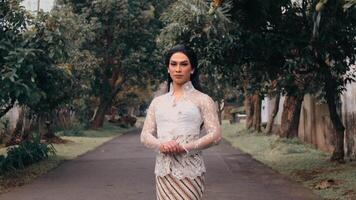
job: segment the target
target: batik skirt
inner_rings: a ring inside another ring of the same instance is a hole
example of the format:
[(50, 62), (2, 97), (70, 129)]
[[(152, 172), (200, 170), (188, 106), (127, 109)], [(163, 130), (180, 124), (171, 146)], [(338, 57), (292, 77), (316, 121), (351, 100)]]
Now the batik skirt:
[(156, 194), (157, 200), (202, 200), (204, 189), (205, 181), (204, 174), (193, 179), (187, 177), (182, 179), (178, 179), (173, 176), (169, 174), (163, 177), (157, 176), (156, 177)]

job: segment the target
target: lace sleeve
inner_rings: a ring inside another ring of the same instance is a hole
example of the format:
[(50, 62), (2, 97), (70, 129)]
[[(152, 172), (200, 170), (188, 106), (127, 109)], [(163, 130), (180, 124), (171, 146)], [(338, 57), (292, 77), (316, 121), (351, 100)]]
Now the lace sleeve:
[(142, 130), (140, 137), (140, 141), (147, 147), (153, 149), (157, 152), (159, 152), (159, 148), (160, 144), (159, 140), (155, 137), (157, 129), (156, 125), (155, 112), (155, 98), (151, 103), (148, 109), (147, 113)]
[(183, 145), (190, 153), (194, 153), (196, 151), (205, 149), (213, 145), (217, 145), (220, 142), (221, 138), (221, 130), (217, 112), (216, 107), (213, 100), (212, 101), (211, 97), (207, 96), (207, 98), (202, 102), (201, 109), (201, 113), (204, 124), (204, 127), (207, 133), (207, 134), (200, 138), (196, 140), (189, 143)]

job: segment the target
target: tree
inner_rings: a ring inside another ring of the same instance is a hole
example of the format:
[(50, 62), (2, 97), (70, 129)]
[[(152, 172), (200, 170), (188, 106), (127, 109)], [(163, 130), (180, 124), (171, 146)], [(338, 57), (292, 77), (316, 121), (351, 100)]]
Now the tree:
[[(355, 81), (355, 75), (349, 72), (351, 67), (355, 62), (355, 11), (353, 1), (342, 2), (337, 0), (323, 1), (315, 1), (303, 0), (298, 2), (284, 1), (271, 2), (267, 1), (261, 2), (257, 0), (253, 2), (243, 0), (238, 2), (240, 6), (236, 11), (239, 24), (242, 28), (240, 37), (242, 61), (246, 61), (249, 84), (254, 77), (259, 87), (267, 82), (267, 86), (277, 80), (277, 90), (286, 95), (282, 119), (287, 121), (282, 121), (281, 136), (286, 137), (295, 137), (298, 133), (300, 107), (304, 94), (309, 93), (314, 94), (319, 91), (323, 91), (321, 97), (325, 98), (328, 104), (331, 120), (336, 130), (335, 150), (331, 159), (343, 162), (343, 135), (344, 129), (337, 111), (337, 99), (344, 89), (347, 82)], [(265, 71), (261, 77), (250, 72), (258, 72)], [(244, 37), (244, 33), (250, 30), (256, 30)], [(256, 10), (260, 11), (263, 15), (256, 15)], [(252, 65), (250, 61), (261, 63)]]
[(246, 127), (253, 128), (259, 132), (261, 129), (261, 100), (268, 92), (270, 87), (277, 87), (272, 85), (281, 75), (281, 68), (284, 64), (283, 45), (280, 40), (281, 38), (279, 27), (282, 20), (282, 14), (283, 8), (288, 6), (288, 1), (267, 1), (255, 0), (251, 1), (243, 0), (235, 1), (232, 10), (232, 21), (238, 28), (235, 32), (237, 39), (234, 48), (234, 54), (239, 67), (238, 80), (240, 81), (240, 85), (245, 94), (245, 108), (247, 116)]
[(161, 19), (165, 25), (157, 39), (159, 47), (163, 53), (170, 49), (174, 45), (182, 43), (190, 46), (195, 50), (199, 58), (199, 63), (198, 68), (202, 76), (201, 80), (203, 89), (207, 93), (215, 100), (219, 102), (219, 114), (223, 109), (223, 101), (229, 88), (234, 84), (232, 76), (234, 73), (231, 59), (225, 59), (230, 52), (232, 47), (234, 38), (231, 34), (230, 20), (228, 18), (228, 12), (231, 6), (231, 2), (226, 2), (222, 5), (218, 2), (209, 4), (205, 1), (199, 0), (190, 1), (180, 0), (174, 3), (163, 13)]
[(39, 123), (41, 136), (49, 139), (56, 137), (50, 127), (53, 122), (53, 115), (55, 110), (69, 102), (72, 98), (71, 94), (73, 89), (71, 71), (63, 64), (68, 57), (69, 44), (63, 34), (68, 27), (64, 27), (57, 16), (39, 12), (37, 15), (30, 30), (26, 34), (26, 48), (36, 50), (28, 65), (33, 65), (35, 79), (33, 82), (40, 91), (40, 96), (37, 102), (26, 103), (28, 104), (25, 104), (38, 114)]
[[(320, 89), (319, 84), (312, 84), (312, 80), (315, 75), (312, 71), (311, 59), (311, 52), (309, 47), (310, 35), (312, 28), (308, 13), (309, 6), (307, 0), (300, 3), (293, 3), (287, 0), (273, 1), (261, 1), (257, 0), (251, 1), (240, 0), (233, 10), (233, 18), (239, 25), (239, 38), (237, 48), (238, 59), (243, 68), (243, 73), (241, 73), (241, 79), (243, 80), (246, 99), (246, 108), (248, 116), (247, 125), (248, 128), (254, 125), (255, 129), (261, 127), (255, 124), (259, 122), (260, 108), (260, 100), (261, 96), (276, 96), (278, 99), (280, 94), (286, 95), (282, 113), (282, 120), (279, 135), (287, 138), (297, 137), (301, 107), (303, 99), (305, 93), (312, 93)], [(269, 133), (273, 124), (269, 123), (267, 128)], [(272, 120), (276, 114), (277, 110), (271, 115)]]
[[(346, 11), (344, 11), (345, 6), (341, 1), (333, 0), (328, 1), (318, 2), (314, 2), (313, 9), (315, 5), (316, 10), (313, 12), (314, 16), (319, 16), (317, 29), (314, 29), (313, 35), (310, 41), (312, 49), (315, 66), (315, 72), (319, 81), (322, 85), (322, 90), (324, 93), (328, 105), (331, 121), (335, 130), (335, 148), (332, 155), (331, 160), (340, 162), (344, 162), (344, 131), (345, 129), (337, 109), (337, 103), (339, 100), (339, 96), (345, 89), (345, 85), (350, 82), (356, 81), (356, 73), (349, 73), (352, 65), (355, 65), (356, 55), (356, 50), (355, 46), (356, 42), (355, 38), (356, 28), (356, 10), (354, 6), (346, 6)], [(351, 4), (353, 1), (349, 1)]]
[[(23, 67), (24, 58), (31, 56), (33, 52), (32, 50), (22, 48), (22, 42), (25, 40), (23, 35), (27, 28), (27, 19), (25, 10), (21, 7), (17, 1), (6, 0), (4, 1), (0, 1), (0, 65), (0, 88), (2, 92), (0, 94), (0, 117), (4, 116), (13, 106), (17, 99), (29, 99), (35, 101), (37, 100), (31, 94), (35, 91), (31, 91), (32, 87), (28, 87), (31, 85), (31, 81), (22, 78), (21, 75), (30, 72), (31, 74), (31, 69)], [(16, 58), (15, 61), (10, 59)]]
[[(139, 79), (138, 76), (151, 70), (153, 66), (142, 67), (143, 60), (152, 57), (154, 46), (154, 40), (155, 28), (157, 25), (155, 6), (149, 1), (116, 1), (112, 0), (108, 1), (83, 1), (69, 0), (62, 2), (64, 6), (68, 6), (72, 7), (74, 12), (83, 17), (88, 25), (90, 34), (87, 35), (81, 47), (82, 50), (86, 50), (98, 60), (98, 66), (94, 68), (94, 78), (91, 83), (92, 95), (97, 96), (99, 100), (99, 104), (91, 124), (91, 128), (97, 128), (103, 125), (105, 114), (112, 104), (114, 97), (128, 85), (142, 85), (150, 79)], [(131, 62), (133, 58), (138, 59), (133, 66)]]
[[(16, 101), (20, 105), (28, 106), (40, 116), (45, 113), (49, 113), (56, 109), (56, 108), (70, 99), (69, 92), (71, 85), (71, 80), (69, 71), (62, 67), (60, 65), (66, 56), (66, 43), (62, 35), (63, 31), (59, 25), (58, 20), (44, 13), (39, 13), (36, 18), (31, 17), (20, 5), (18, 1), (1, 1), (1, 10), (3, 15), (0, 22), (1, 28), (1, 70), (1, 106), (3, 109), (1, 116), (5, 114), (7, 110), (11, 108)], [(50, 134), (41, 130), (41, 135), (49, 134), (46, 137), (53, 137), (54, 133)]]

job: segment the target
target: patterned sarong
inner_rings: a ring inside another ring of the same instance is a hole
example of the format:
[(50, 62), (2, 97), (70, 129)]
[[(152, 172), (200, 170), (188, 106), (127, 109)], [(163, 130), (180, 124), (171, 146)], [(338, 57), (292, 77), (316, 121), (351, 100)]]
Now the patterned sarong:
[(156, 177), (156, 194), (157, 200), (202, 200), (202, 198), (204, 190), (204, 174), (195, 178), (195, 179), (186, 178), (182, 179), (178, 179), (174, 177), (170, 174), (169, 174), (163, 177), (157, 176)]

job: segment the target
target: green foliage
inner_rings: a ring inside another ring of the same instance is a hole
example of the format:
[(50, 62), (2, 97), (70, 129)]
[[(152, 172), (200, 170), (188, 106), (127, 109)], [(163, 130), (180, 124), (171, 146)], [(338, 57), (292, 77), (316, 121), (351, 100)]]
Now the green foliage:
[(36, 137), (33, 141), (22, 141), (19, 146), (8, 147), (6, 156), (2, 155), (0, 157), (0, 174), (8, 173), (18, 169), (22, 169), (34, 163), (38, 162), (47, 158), (51, 155), (55, 154), (55, 150), (53, 146), (47, 144), (41, 143), (40, 138)]
[[(346, 73), (350, 70), (350, 66), (355, 62), (355, 10), (352, 6), (344, 13), (342, 1), (327, 1), (322, 11), (321, 20), (319, 24), (318, 37), (313, 34), (314, 22), (319, 15), (315, 8), (318, 1), (305, 0), (294, 2), (286, 0), (274, 1), (265, 1), (255, 0), (253, 1), (242, 0), (235, 2), (232, 12), (232, 20), (239, 25), (238, 34), (239, 39), (236, 50), (237, 60), (240, 65), (244, 66), (241, 79), (246, 79), (250, 81), (249, 90), (261, 89), (265, 92), (270, 92), (271, 86), (276, 90), (282, 93), (290, 95), (295, 95), (309, 93), (315, 93), (324, 88), (324, 82), (325, 68), (320, 67), (320, 58), (324, 61), (330, 61), (334, 66), (330, 68), (339, 85), (338, 93), (341, 93), (346, 82), (350, 82), (355, 78)], [(277, 85), (271, 84), (275, 80), (277, 81)]]
[(322, 15), (319, 26), (318, 33), (311, 39), (311, 43), (313, 51), (315, 67), (315, 72), (317, 73), (317, 77), (322, 83), (323, 90), (326, 91), (326, 83), (331, 81), (335, 83), (335, 92), (340, 95), (345, 89), (345, 84), (356, 81), (356, 75), (354, 70), (350, 67), (356, 63), (356, 41), (355, 37), (356, 33), (356, 9), (354, 6), (344, 11), (343, 6), (344, 6), (343, 2), (335, 0), (329, 0), (326, 4), (324, 9), (318, 13), (315, 11), (313, 12), (314, 16)]
[(199, 0), (190, 1), (184, 0), (179, 0), (174, 3), (162, 14), (161, 19), (165, 25), (157, 39), (158, 45), (163, 54), (173, 46), (180, 43), (188, 44), (197, 52), (199, 59), (199, 70), (204, 77), (202, 85), (205, 91), (215, 99), (222, 99), (225, 95), (226, 89), (235, 85), (234, 80), (235, 73), (233, 60), (225, 58), (231, 55), (231, 49), (234, 43), (235, 38), (232, 34), (235, 25), (230, 22), (228, 13), (232, 5), (230, 1), (226, 1), (222, 7), (212, 11), (209, 3), (205, 1)]
[[(110, 82), (116, 80), (109, 80), (117, 72), (125, 74), (122, 78), (133, 84), (137, 83), (144, 80), (138, 78), (139, 72), (144, 70), (141, 65), (147, 61), (154, 46), (154, 41), (152, 35), (156, 32), (154, 29), (154, 15), (150, 14), (155, 10), (149, 2), (137, 1), (96, 1), (79, 4), (75, 1), (71, 1), (72, 8), (81, 16), (85, 17), (89, 34), (84, 39), (81, 48), (89, 51), (95, 58), (99, 60), (98, 66), (94, 69), (94, 76), (92, 76), (92, 89), (95, 95), (103, 94), (109, 98), (113, 89), (120, 90), (119, 84)], [(125, 83), (127, 81), (120, 81)]]
[(68, 130), (64, 130), (60, 131), (57, 135), (62, 136), (84, 136), (84, 134), (83, 130), (87, 128), (87, 127), (85, 124), (83, 127), (83, 124), (75, 123), (72, 128)]
[(0, 117), (4, 115), (13, 105), (15, 101), (20, 105), (25, 105), (37, 112), (51, 112), (59, 106), (64, 104), (70, 100), (70, 93), (72, 84), (70, 72), (61, 66), (67, 55), (68, 44), (62, 33), (66, 31), (61, 25), (59, 21), (60, 19), (45, 13), (40, 13), (34, 18), (27, 13), (24, 8), (20, 6), (19, 1), (5, 0), (0, 3), (1, 14), (0, 31), (0, 52), (1, 56), (0, 61), (0, 83), (1, 87), (0, 102)]
[[(161, 1), (154, 0), (150, 1), (116, 1), (112, 0), (106, 1), (60, 0), (62, 1), (57, 1), (54, 12), (61, 17), (64, 24), (69, 27), (76, 27), (65, 34), (68, 39), (72, 40), (72, 45), (71, 55), (67, 62), (71, 69), (73, 77), (75, 81), (75, 100), (71, 103), (77, 113), (80, 115), (81, 121), (88, 122), (94, 113), (95, 107), (105, 104), (122, 104), (122, 102), (116, 103), (119, 98), (115, 98), (117, 94), (124, 93), (125, 88), (134, 87), (146, 88), (148, 82), (152, 82), (157, 75), (156, 65), (157, 63), (155, 39), (161, 25), (161, 23), (158, 17), (162, 11), (170, 2), (169, 0)], [(133, 99), (137, 100), (138, 96)], [(142, 79), (143, 75), (146, 79)]]
[(30, 108), (38, 112), (50, 112), (62, 105), (66, 103), (71, 99), (72, 85), (72, 79), (70, 70), (63, 66), (64, 61), (68, 58), (68, 42), (63, 35), (66, 29), (56, 16), (43, 13), (39, 13), (33, 25), (33, 28), (27, 32), (27, 43), (26, 47), (32, 49), (37, 49), (30, 62), (33, 66), (33, 75), (35, 76), (34, 83), (40, 92), (40, 99), (36, 102), (27, 104)]
[(303, 42), (302, 38), (304, 34), (299, 34), (301, 28), (308, 28), (307, 24), (301, 24), (298, 20), (304, 16), (300, 13), (297, 13), (297, 10), (291, 2), (286, 0), (274, 1), (266, 1), (256, 0), (252, 1), (242, 0), (235, 3), (232, 10), (232, 14), (234, 23), (238, 24), (239, 28), (236, 33), (239, 37), (235, 49), (236, 61), (242, 66), (239, 81), (248, 80), (248, 85), (244, 86), (247, 92), (259, 91), (263, 93), (270, 92), (270, 88), (273, 80), (278, 80), (278, 88), (279, 92), (286, 93), (297, 92), (294, 73), (295, 68), (300, 67), (300, 61), (291, 57), (292, 53), (297, 47), (297, 43)]
[[(4, 115), (13, 105), (17, 98), (23, 97), (26, 98), (30, 98), (30, 92), (25, 82), (18, 74), (25, 70), (22, 66), (25, 57), (29, 56), (32, 54), (31, 50), (25, 50), (22, 48), (23, 34), (27, 26), (27, 22), (25, 10), (20, 6), (18, 1), (10, 0), (5, 0), (0, 2), (0, 78), (0, 88), (2, 92), (0, 94), (0, 117)], [(9, 56), (18, 58), (16, 63), (9, 63), (8, 58)]]

